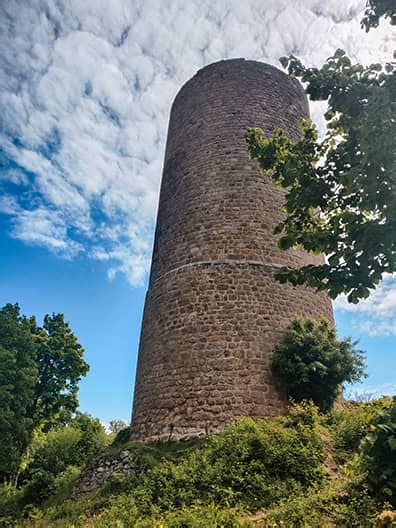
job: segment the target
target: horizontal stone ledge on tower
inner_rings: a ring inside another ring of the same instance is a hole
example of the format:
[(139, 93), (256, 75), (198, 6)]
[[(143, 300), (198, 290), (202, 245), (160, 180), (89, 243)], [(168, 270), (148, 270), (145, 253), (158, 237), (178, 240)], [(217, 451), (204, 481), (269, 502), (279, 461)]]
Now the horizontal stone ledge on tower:
[(224, 265), (227, 266), (236, 267), (249, 266), (266, 268), (267, 270), (272, 271), (284, 267), (284, 265), (277, 264), (273, 263), (267, 263), (259, 261), (251, 260), (244, 260), (226, 259), (218, 260), (198, 261), (185, 264), (181, 265), (166, 272), (156, 278), (153, 282), (156, 282), (170, 275), (179, 271), (196, 267), (203, 266), (201, 267), (218, 266)]

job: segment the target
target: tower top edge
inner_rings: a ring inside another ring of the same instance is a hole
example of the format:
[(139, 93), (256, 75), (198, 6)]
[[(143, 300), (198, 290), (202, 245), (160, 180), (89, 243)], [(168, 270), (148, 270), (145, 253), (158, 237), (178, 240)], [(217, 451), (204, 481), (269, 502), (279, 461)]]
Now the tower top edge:
[(222, 59), (205, 65), (197, 70), (195, 76), (200, 75), (208, 70), (215, 68), (221, 68), (222, 66), (229, 67), (252, 66), (258, 68), (265, 69), (269, 71), (273, 70), (277, 72), (282, 73), (287, 76), (288, 75), (275, 66), (265, 62), (257, 60), (251, 59), (247, 59), (243, 57), (236, 57), (234, 58)]
[(191, 87), (202, 82), (205, 78), (216, 74), (221, 79), (225, 76), (234, 74), (235, 75), (240, 74), (240, 82), (244, 82), (244, 73), (253, 72), (262, 77), (263, 80), (278, 82), (293, 89), (294, 87), (295, 96), (306, 101), (306, 94), (301, 84), (298, 80), (291, 77), (285, 72), (275, 66), (268, 63), (252, 59), (238, 58), (232, 58), (228, 59), (224, 59), (208, 64), (197, 70), (197, 72), (182, 85), (175, 98), (173, 104), (175, 104), (177, 100), (183, 94)]

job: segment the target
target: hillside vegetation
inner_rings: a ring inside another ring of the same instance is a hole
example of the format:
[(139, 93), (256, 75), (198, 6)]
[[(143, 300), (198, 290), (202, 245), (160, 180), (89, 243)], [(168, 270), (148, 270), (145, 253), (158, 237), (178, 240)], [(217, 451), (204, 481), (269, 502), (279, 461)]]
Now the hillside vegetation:
[[(396, 399), (385, 398), (367, 403), (345, 403), (342, 410), (322, 413), (310, 402), (292, 406), (288, 417), (255, 421), (244, 418), (226, 428), (224, 432), (187, 442), (171, 442), (146, 446), (128, 442), (126, 431), (120, 431), (109, 448), (98, 448), (97, 456), (114, 456), (124, 448), (134, 452), (141, 461), (141, 473), (128, 478), (120, 474), (114, 474), (112, 479), (93, 492), (73, 497), (73, 488), (83, 466), (63, 465), (45, 496), (40, 488), (25, 485), (16, 490), (10, 486), (4, 486), (0, 495), (1, 526), (40, 527), (186, 527), (198, 528), (223, 527), (319, 527), (346, 526), (351, 527), (392, 526), (392, 508), (395, 504), (396, 448), (395, 442), (396, 420)], [(41, 444), (40, 467), (45, 467), (45, 449)], [(57, 443), (58, 464), (66, 449)]]
[(0, 312), (0, 404), (0, 527), (42, 528), (113, 527), (193, 528), (230, 527), (362, 527), (395, 525), (396, 469), (396, 399), (386, 398), (368, 403), (343, 403), (343, 409), (334, 409), (342, 383), (359, 381), (364, 372), (363, 354), (350, 339), (338, 340), (334, 329), (325, 321), (293, 319), (273, 353), (270, 364), (273, 375), (283, 386), (288, 397), (297, 403), (290, 405), (288, 416), (258, 420), (241, 418), (222, 432), (183, 442), (171, 441), (147, 445), (129, 442), (129, 431), (118, 421), (111, 422), (112, 435), (107, 433), (100, 421), (78, 410), (78, 382), (87, 370), (82, 347), (61, 314), (47, 315), (41, 328), (34, 318), (21, 315), (18, 305), (7, 304)]

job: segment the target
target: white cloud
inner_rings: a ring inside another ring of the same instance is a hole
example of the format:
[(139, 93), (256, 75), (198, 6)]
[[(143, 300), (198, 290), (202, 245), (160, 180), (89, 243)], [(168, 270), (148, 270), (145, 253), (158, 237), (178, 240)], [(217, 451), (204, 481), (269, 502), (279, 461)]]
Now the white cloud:
[(361, 301), (357, 304), (348, 303), (345, 296), (340, 296), (334, 304), (336, 309), (341, 311), (354, 313), (355, 317), (354, 325), (362, 332), (372, 336), (385, 335), (396, 335), (396, 275), (387, 275), (377, 288), (371, 293), (370, 297)]
[(82, 244), (70, 237), (68, 233), (68, 224), (65, 220), (64, 215), (54, 210), (39, 206), (31, 210), (22, 208), (12, 197), (0, 197), (0, 211), (12, 216), (12, 226), (11, 235), (27, 243), (40, 245), (48, 248), (58, 255), (68, 259), (71, 259), (83, 250)]
[[(3, 210), (11, 216), (12, 235), (30, 243), (39, 244), (70, 258), (79, 253), (108, 262), (110, 275), (123, 272), (132, 284), (142, 284), (148, 268), (167, 122), (171, 103), (180, 86), (203, 65), (220, 59), (240, 56), (278, 64), (278, 57), (290, 53), (298, 54), (307, 64), (318, 65), (338, 47), (343, 47), (356, 60), (371, 62), (390, 57), (392, 46), (385, 26), (366, 35), (358, 26), (365, 0), (331, 0), (324, 3), (320, 0), (227, 0), (194, 2), (190, 0), (138, 0), (134, 2), (127, 0), (72, 0), (68, 1), (36, 0), (21, 2), (14, 0), (0, 4), (0, 108), (2, 120), (0, 147), (11, 166), (5, 177), (12, 186), (13, 206), (9, 195), (3, 199)], [(314, 118), (320, 123), (323, 105), (314, 107)], [(3, 173), (0, 183), (6, 181)]]

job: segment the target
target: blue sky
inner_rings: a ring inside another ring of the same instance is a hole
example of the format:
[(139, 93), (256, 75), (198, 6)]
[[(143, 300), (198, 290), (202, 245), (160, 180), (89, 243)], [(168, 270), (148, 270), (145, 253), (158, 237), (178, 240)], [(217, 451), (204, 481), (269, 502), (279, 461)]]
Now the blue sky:
[[(90, 371), (80, 384), (80, 401), (82, 409), (106, 421), (116, 418), (128, 420), (130, 416), (139, 332), (145, 292), (145, 287), (133, 288), (122, 274), (109, 281), (106, 268), (103, 263), (81, 258), (70, 260), (60, 259), (43, 248), (29, 246), (18, 240), (2, 238), (2, 257), (0, 261), (0, 307), (7, 302), (18, 302), (23, 313), (36, 316), (41, 323), (45, 313), (63, 312), (85, 350), (85, 357), (90, 366)], [(6, 228), (4, 216), (0, 224), (2, 231)]]
[[(150, 258), (169, 108), (180, 86), (203, 65), (223, 58), (244, 57), (278, 65), (278, 57), (294, 52), (308, 65), (319, 65), (340, 46), (355, 60), (365, 63), (384, 61), (392, 55), (391, 29), (386, 24), (366, 35), (358, 25), (365, 2), (360, 0), (295, 0), (221, 0), (217, 2), (184, 0), (114, 0), (110, 3), (103, 0), (11, 0), (0, 4), (0, 303), (19, 302), (24, 313), (40, 318), (47, 312), (63, 312), (85, 348), (91, 371), (80, 387), (81, 407), (106, 421), (112, 418), (129, 419), (139, 331)], [(388, 276), (376, 293), (356, 307), (348, 306), (342, 298), (336, 302), (336, 317), (339, 336), (352, 335), (368, 353), (368, 378), (358, 390), (376, 393), (396, 391), (396, 279)], [(311, 114), (323, 132), (323, 104), (311, 105)]]

